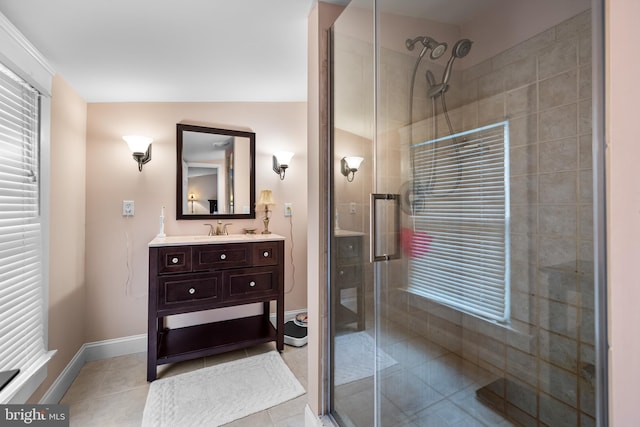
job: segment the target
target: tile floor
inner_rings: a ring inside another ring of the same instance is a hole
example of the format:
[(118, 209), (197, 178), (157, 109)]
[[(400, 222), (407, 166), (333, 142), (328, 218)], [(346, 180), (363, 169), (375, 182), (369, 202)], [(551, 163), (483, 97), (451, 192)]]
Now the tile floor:
[[(473, 426), (510, 427), (516, 425), (479, 402), (475, 396), (475, 389), (494, 380), (494, 376), (421, 336), (407, 332), (404, 328), (393, 328), (383, 335), (383, 350), (398, 362), (381, 372), (380, 383), (381, 388), (380, 401), (383, 409), (381, 419), (382, 425), (398, 427), (441, 426)], [(149, 386), (146, 380), (146, 352), (90, 362), (83, 367), (61, 402), (70, 406), (70, 426), (75, 427), (115, 427), (140, 426)], [(346, 427), (369, 427), (373, 425), (373, 407), (374, 395), (373, 378), (369, 377), (336, 387), (336, 409)], [(230, 423), (226, 427), (304, 427), (304, 411), (307, 396), (303, 395), (290, 401)], [(200, 359), (158, 367), (158, 379), (273, 350), (276, 346), (270, 343), (251, 348)], [(286, 346), (281, 356), (302, 385), (307, 389), (307, 346), (299, 348)]]
[[(60, 403), (70, 405), (70, 426), (81, 427), (117, 427), (140, 426), (149, 386), (146, 380), (146, 352), (123, 356), (89, 362), (83, 367)], [(297, 398), (266, 410), (228, 424), (228, 427), (296, 427), (304, 426), (304, 411), (306, 400), (306, 394)], [(273, 350), (275, 345), (270, 343), (247, 349), (170, 365), (163, 365), (158, 368), (158, 379)], [(307, 346), (297, 348), (286, 345), (281, 356), (303, 386), (307, 389)]]
[[(408, 331), (400, 325), (389, 322), (380, 336), (381, 349), (394, 359), (397, 363), (381, 371), (378, 381), (380, 392), (378, 397), (381, 408), (380, 421), (383, 426), (404, 427), (513, 427), (519, 424), (509, 420), (482, 403), (477, 399), (474, 391), (498, 378), (424, 337)], [(343, 425), (350, 427), (368, 427), (374, 425), (374, 386), (372, 377), (335, 387), (335, 401), (336, 411)]]

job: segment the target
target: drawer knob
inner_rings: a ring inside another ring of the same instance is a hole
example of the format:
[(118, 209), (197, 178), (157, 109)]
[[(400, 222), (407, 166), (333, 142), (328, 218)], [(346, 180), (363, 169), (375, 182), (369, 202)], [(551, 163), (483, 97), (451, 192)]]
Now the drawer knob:
[(263, 257), (267, 257), (269, 256), (269, 252), (268, 251), (264, 251), (263, 253)]
[(340, 276), (343, 276), (344, 275), (344, 271), (342, 269), (339, 273)]
[(348, 246), (349, 250), (353, 250), (353, 245), (350, 245)]
[(173, 264), (177, 264), (179, 260), (177, 257), (175, 257), (171, 259), (171, 261)]
[(255, 287), (256, 284), (255, 281), (252, 281), (249, 283), (250, 287)]
[(220, 257), (220, 259), (225, 260), (227, 258), (226, 254), (221, 254)]
[(195, 294), (196, 291), (195, 288), (191, 288), (187, 291), (192, 295)]

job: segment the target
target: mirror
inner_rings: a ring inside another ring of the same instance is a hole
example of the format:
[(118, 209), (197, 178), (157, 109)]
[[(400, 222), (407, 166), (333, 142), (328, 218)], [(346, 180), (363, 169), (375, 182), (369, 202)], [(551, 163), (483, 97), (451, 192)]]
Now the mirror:
[(177, 124), (177, 219), (222, 219), (226, 218), (249, 219), (255, 218), (255, 182), (254, 178), (255, 160), (255, 133), (183, 124)]

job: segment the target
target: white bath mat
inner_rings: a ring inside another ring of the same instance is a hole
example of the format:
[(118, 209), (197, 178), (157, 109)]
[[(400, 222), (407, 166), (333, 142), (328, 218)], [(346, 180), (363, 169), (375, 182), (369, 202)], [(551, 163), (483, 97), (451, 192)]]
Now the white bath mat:
[(304, 394), (305, 390), (276, 351), (263, 354), (242, 359), (155, 381), (151, 384), (143, 414), (142, 427), (165, 427), (218, 426), (274, 406)]
[[(367, 333), (363, 331), (359, 332), (341, 335), (335, 337), (335, 342), (334, 355), (335, 359), (334, 382), (336, 386), (341, 385), (365, 378), (373, 376), (374, 370), (374, 355), (375, 343), (372, 337)], [(381, 370), (397, 364), (397, 361), (379, 348), (376, 356), (377, 360), (378, 369)]]

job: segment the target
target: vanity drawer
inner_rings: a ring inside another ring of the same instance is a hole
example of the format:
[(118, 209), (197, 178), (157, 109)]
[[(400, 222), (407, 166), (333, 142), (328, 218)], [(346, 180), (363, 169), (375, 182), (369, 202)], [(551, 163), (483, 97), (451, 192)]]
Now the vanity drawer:
[(158, 266), (159, 264), (158, 273), (164, 273), (189, 272), (192, 270), (192, 256), (191, 247), (187, 246), (178, 246), (174, 247), (163, 247), (158, 249)]
[(196, 271), (242, 267), (247, 267), (251, 265), (251, 246), (248, 244), (231, 244), (227, 245), (205, 245), (193, 247), (193, 270)]
[(277, 265), (281, 256), (278, 249), (279, 247), (279, 242), (265, 242), (261, 243), (253, 243), (253, 265), (260, 266)]
[(228, 273), (224, 295), (224, 301), (235, 301), (250, 300), (256, 298), (262, 298), (269, 295), (277, 295), (278, 291), (278, 272), (276, 268), (260, 267), (237, 270)]
[(199, 273), (183, 275), (167, 276), (159, 279), (158, 298), (158, 309), (164, 309), (177, 308), (177, 307), (209, 304), (219, 302), (222, 298), (222, 272), (218, 273)]
[(362, 252), (361, 244), (362, 240), (360, 236), (356, 237), (341, 237), (336, 239), (337, 243), (337, 260), (339, 264), (354, 263), (361, 262)]
[(346, 266), (339, 266), (337, 269), (337, 283), (338, 287), (353, 287), (360, 283), (362, 279), (361, 267), (358, 265), (350, 265)]

